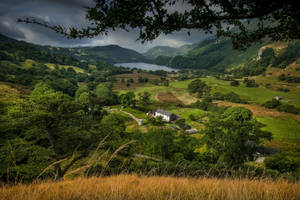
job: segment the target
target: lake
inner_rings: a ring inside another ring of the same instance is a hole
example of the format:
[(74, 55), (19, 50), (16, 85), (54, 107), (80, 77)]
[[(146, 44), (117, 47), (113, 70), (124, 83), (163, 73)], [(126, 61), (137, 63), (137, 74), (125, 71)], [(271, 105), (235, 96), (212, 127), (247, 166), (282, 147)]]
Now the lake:
[(123, 67), (134, 68), (141, 69), (150, 71), (151, 70), (153, 71), (162, 70), (170, 72), (173, 71), (179, 71), (176, 69), (174, 69), (166, 66), (153, 64), (143, 63), (118, 63), (113, 65), (117, 66), (121, 66)]

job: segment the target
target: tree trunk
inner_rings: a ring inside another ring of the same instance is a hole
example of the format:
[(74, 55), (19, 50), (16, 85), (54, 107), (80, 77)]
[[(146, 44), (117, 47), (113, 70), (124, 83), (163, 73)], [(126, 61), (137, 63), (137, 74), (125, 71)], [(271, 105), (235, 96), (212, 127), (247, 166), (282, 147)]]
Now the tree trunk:
[(60, 163), (59, 163), (54, 166), (55, 168), (55, 179), (54, 177), (55, 181), (59, 181), (62, 180), (63, 176), (62, 169), (61, 171)]

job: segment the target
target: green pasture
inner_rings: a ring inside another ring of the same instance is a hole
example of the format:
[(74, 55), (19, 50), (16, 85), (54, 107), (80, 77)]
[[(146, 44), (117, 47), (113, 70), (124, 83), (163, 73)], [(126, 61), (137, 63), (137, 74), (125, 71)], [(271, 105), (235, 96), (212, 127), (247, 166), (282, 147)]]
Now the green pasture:
[(273, 139), (281, 141), (286, 141), (286, 142), (290, 141), (294, 141), (296, 140), (300, 141), (300, 123), (290, 118), (282, 118), (284, 117), (278, 118), (267, 117), (263, 117), (261, 118), (257, 118), (258, 121), (266, 125), (266, 126), (261, 129), (271, 132), (273, 135)]

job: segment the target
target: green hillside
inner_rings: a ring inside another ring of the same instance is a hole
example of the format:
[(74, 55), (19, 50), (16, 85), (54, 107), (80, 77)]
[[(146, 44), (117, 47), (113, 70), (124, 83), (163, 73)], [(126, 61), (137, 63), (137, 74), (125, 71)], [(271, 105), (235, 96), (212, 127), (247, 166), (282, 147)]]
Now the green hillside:
[[(0, 51), (11, 49), (11, 52), (22, 51), (28, 57), (43, 61), (51, 62), (51, 57), (55, 54), (56, 59), (60, 54), (60, 62), (64, 62), (64, 64), (71, 64), (72, 60), (83, 61), (104, 61), (112, 64), (116, 63), (131, 62), (150, 62), (143, 55), (133, 50), (121, 47), (117, 45), (100, 46), (92, 47), (68, 48), (57, 47), (36, 45), (25, 42), (19, 41), (12, 39), (0, 34)], [(36, 56), (32, 58), (32, 54), (36, 54)], [(1, 59), (1, 53), (0, 56)]]
[(115, 63), (136, 62), (150, 62), (144, 56), (137, 52), (133, 50), (125, 48), (123, 48), (117, 45), (110, 45), (106, 46), (89, 47), (81, 48), (76, 48), (71, 50), (75, 50), (75, 52), (73, 55), (77, 58), (81, 60), (87, 60), (92, 61), (103, 60), (109, 63)]
[[(144, 59), (134, 52), (114, 45), (101, 47), (67, 48), (40, 46), (18, 41), (2, 36), (1, 41), (0, 57), (0, 181), (31, 181), (37, 179), (55, 179), (80, 176), (107, 175), (130, 172), (131, 173), (184, 176), (201, 176), (211, 171), (211, 176), (219, 177), (229, 173), (239, 173), (238, 177), (248, 177), (249, 171), (255, 177), (275, 177), (286, 176), (292, 180), (299, 178), (300, 161), (299, 136), (300, 125), (299, 44), (295, 42), (281, 45), (253, 46), (247, 52), (233, 51), (229, 40), (206, 40), (183, 56), (168, 57), (159, 55), (155, 60), (172, 64), (177, 60), (180, 68), (194, 68), (174, 72), (150, 71), (117, 67), (107, 62), (123, 62)], [(146, 115), (148, 111), (162, 109), (179, 116), (177, 120), (169, 122)], [(266, 157), (267, 162), (255, 163), (254, 149)], [(261, 149), (248, 148), (248, 139), (257, 144)], [(283, 151), (278, 155), (269, 155), (268, 148)], [(290, 163), (288, 167), (276, 166), (282, 161)], [(282, 96), (279, 102), (270, 101), (277, 96)]]
[(176, 48), (167, 46), (156, 46), (150, 49), (145, 53), (143, 55), (148, 58), (150, 59), (154, 59), (160, 56), (164, 56), (173, 57), (178, 55), (182, 55), (186, 54), (189, 50), (194, 49), (192, 48), (196, 46), (196, 44), (192, 44), (194, 45), (184, 45), (180, 47)]
[(182, 69), (186, 68), (201, 69), (208, 69), (222, 71), (226, 69), (234, 67), (240, 65), (249, 59), (253, 58), (257, 56), (258, 51), (263, 44), (255, 44), (245, 51), (241, 51), (233, 50), (231, 40), (226, 39), (220, 40), (213, 39), (209, 39), (202, 42), (196, 47), (188, 52), (187, 54), (173, 57), (170, 61), (169, 66)]

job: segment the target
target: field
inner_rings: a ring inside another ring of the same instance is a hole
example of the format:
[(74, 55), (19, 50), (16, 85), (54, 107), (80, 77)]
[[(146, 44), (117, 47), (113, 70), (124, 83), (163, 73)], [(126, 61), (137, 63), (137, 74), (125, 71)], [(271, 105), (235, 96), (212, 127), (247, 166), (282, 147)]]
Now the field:
[[(69, 68), (73, 68), (73, 70), (77, 73), (85, 73), (85, 70), (81, 68), (75, 66), (67, 65), (57, 65), (59, 69), (62, 69), (63, 68), (67, 70)], [(54, 64), (49, 63), (45, 64), (48, 68), (53, 69), (55, 68), (55, 64)]]
[(299, 123), (292, 119), (288, 118), (277, 118), (267, 117), (263, 117), (261, 118), (257, 118), (258, 121), (266, 125), (266, 127), (262, 129), (264, 129), (270, 131), (273, 133), (273, 137), (275, 140), (284, 141), (292, 141), (299, 140), (300, 143), (300, 123)]
[(9, 83), (0, 82), (0, 102), (15, 102), (21, 100), (21, 98), (27, 96), (30, 92), (31, 91), (23, 86)]
[(286, 100), (290, 100), (290, 104), (296, 105), (294, 106), (300, 105), (300, 97), (299, 93), (289, 92), (287, 93), (274, 90), (261, 86), (257, 88), (251, 88), (247, 87), (246, 88), (244, 84), (242, 84), (238, 87), (234, 87), (230, 86), (230, 82), (228, 81), (217, 80), (216, 78), (210, 77), (208, 78), (202, 78), (202, 80), (212, 87), (212, 91), (215, 92), (219, 92), (223, 93), (234, 92), (236, 93), (247, 100), (251, 102), (261, 104), (269, 100), (270, 100), (276, 96), (281, 96)]
[(300, 182), (292, 183), (281, 180), (274, 181), (261, 179), (254, 180), (246, 179), (214, 179), (202, 178), (198, 179), (194, 178), (151, 177), (132, 175), (119, 175), (110, 177), (78, 178), (74, 180), (67, 180), (59, 182), (46, 182), (26, 185), (26, 184), (9, 187), (5, 186), (0, 188), (0, 198), (7, 200), (13, 200), (17, 199), (28, 200), (51, 200), (55, 199), (66, 200), (94, 200), (98, 199), (113, 200), (204, 200), (239, 200), (244, 199), (267, 200), (295, 200), (300, 199)]
[[(150, 84), (140, 83), (139, 83), (138, 79), (141, 78), (146, 78), (149, 80), (156, 79), (160, 79), (160, 76), (150, 74), (146, 73), (133, 73), (129, 74), (122, 74), (114, 76), (117, 81), (118, 82), (114, 83), (114, 90), (118, 91), (122, 90), (126, 90), (130, 89), (131, 90), (137, 87), (145, 87), (143, 86), (148, 85)], [(130, 79), (134, 80), (132, 84), (131, 82), (129, 88), (127, 85), (127, 81)]]
[[(212, 87), (212, 93), (217, 92), (226, 93), (231, 92), (235, 92), (243, 98), (248, 100), (251, 104), (242, 104), (220, 101), (216, 102), (219, 106), (223, 105), (225, 106), (244, 107), (252, 111), (254, 117), (260, 122), (266, 125), (263, 129), (273, 133), (273, 140), (265, 143), (269, 146), (283, 150), (300, 151), (297, 147), (300, 143), (300, 115), (280, 112), (275, 109), (268, 109), (260, 105), (276, 96), (282, 96), (286, 100), (290, 100), (289, 104), (290, 104), (300, 107), (300, 91), (299, 84), (289, 84), (279, 81), (273, 76), (259, 76), (254, 77), (261, 87), (253, 88), (246, 87), (243, 83), (238, 87), (230, 86), (230, 82), (228, 81), (219, 80), (213, 77), (201, 78), (205, 83)], [(146, 91), (151, 94), (151, 106), (147, 106), (151, 109), (162, 108), (174, 113), (185, 119), (193, 128), (202, 129), (204, 125), (201, 123), (192, 121), (188, 118), (191, 114), (197, 117), (201, 121), (206, 112), (198, 109), (186, 108), (185, 106), (190, 104), (198, 100), (195, 96), (190, 95), (187, 90), (188, 85), (192, 80), (187, 80), (185, 81), (174, 81), (170, 82), (169, 86), (163, 86), (153, 85), (149, 83), (141, 85), (134, 84), (129, 88), (119, 90), (120, 92), (133, 91), (137, 94)], [(144, 118), (144, 113), (134, 109), (128, 110), (127, 111), (139, 117)], [(280, 87), (284, 87), (285, 84), (291, 91), (287, 93), (275, 90)], [(264, 87), (268, 82), (271, 86), (271, 88)], [(185, 107), (180, 107), (177, 105), (182, 105)], [(131, 75), (133, 78), (134, 74)]]

